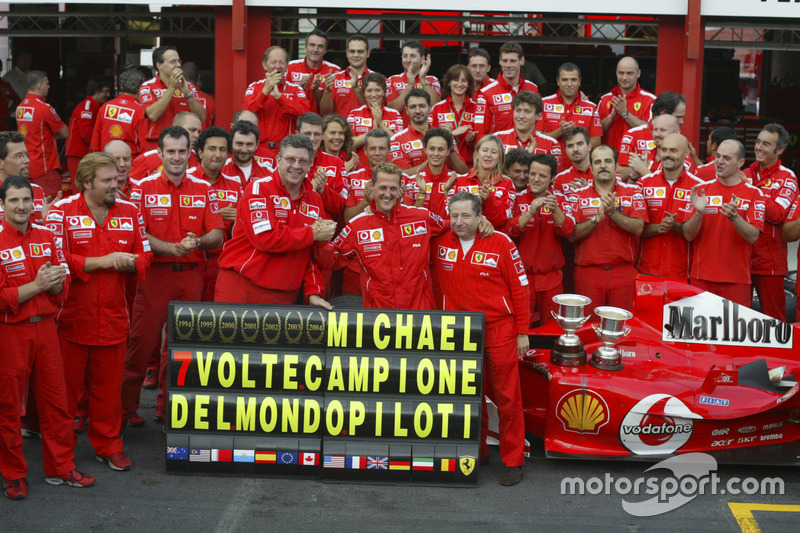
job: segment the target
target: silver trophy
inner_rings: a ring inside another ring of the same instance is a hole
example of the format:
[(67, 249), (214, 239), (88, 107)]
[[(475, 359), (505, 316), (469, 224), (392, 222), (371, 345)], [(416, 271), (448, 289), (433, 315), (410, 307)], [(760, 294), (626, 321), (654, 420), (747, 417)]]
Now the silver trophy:
[(599, 316), (600, 320), (599, 324), (593, 324), (592, 326), (598, 338), (603, 344), (593, 354), (590, 364), (598, 368), (608, 370), (622, 370), (621, 356), (615, 346), (619, 341), (630, 333), (631, 328), (625, 325), (626, 321), (633, 317), (632, 313), (624, 309), (607, 306), (596, 307), (594, 313)]
[(589, 316), (584, 316), (584, 307), (591, 303), (591, 299), (583, 295), (571, 294), (561, 294), (553, 297), (553, 301), (558, 305), (558, 312), (551, 311), (553, 317), (565, 333), (556, 340), (554, 348), (551, 352), (551, 363), (563, 366), (580, 366), (586, 363), (586, 355), (581, 339), (574, 333), (588, 321)]

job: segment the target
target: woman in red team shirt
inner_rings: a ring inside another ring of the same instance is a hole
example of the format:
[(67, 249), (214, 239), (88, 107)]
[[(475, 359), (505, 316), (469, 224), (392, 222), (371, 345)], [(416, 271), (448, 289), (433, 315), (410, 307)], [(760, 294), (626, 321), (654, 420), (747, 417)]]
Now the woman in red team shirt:
[(431, 127), (441, 127), (450, 131), (456, 140), (459, 154), (464, 161), (471, 167), (474, 145), (477, 134), (474, 122), (477, 106), (472, 97), (473, 76), (466, 66), (459, 64), (450, 67), (445, 74), (442, 81), (442, 100), (431, 108)]
[(324, 116), (323, 125), (323, 137), (321, 149), (327, 153), (341, 158), (345, 164), (345, 170), (348, 174), (359, 167), (359, 159), (353, 150), (353, 135), (352, 131), (344, 118), (335, 114)]
[(480, 139), (476, 145), (473, 158), (474, 168), (468, 174), (459, 176), (455, 181), (449, 191), (449, 195), (464, 191), (477, 195), (481, 200), (483, 213), (495, 228), (501, 228), (510, 216), (513, 209), (515, 196), (515, 186), (510, 179), (502, 175), (504, 160), (504, 146), (498, 137), (494, 135), (486, 135)]

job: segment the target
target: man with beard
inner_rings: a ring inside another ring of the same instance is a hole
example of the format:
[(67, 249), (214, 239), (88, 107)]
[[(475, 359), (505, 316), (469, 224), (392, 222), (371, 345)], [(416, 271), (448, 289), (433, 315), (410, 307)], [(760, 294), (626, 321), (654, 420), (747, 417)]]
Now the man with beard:
[(571, 198), (571, 212), (575, 220), (576, 226), (569, 240), (575, 244), (575, 286), (577, 292), (590, 298), (594, 307), (607, 305), (629, 309), (633, 307), (636, 271), (634, 264), (637, 253), (639, 238), (647, 221), (647, 214), (642, 195), (637, 187), (624, 184), (616, 179), (617, 154), (610, 146), (601, 145), (592, 150), (590, 157), (594, 179), (592, 184), (577, 190)]
[[(260, 160), (254, 156), (258, 149), (258, 141), (259, 131), (256, 125), (246, 120), (241, 120), (232, 126), (230, 134), (232, 139), (231, 147), (231, 158), (220, 171), (225, 175), (238, 177), (244, 188), (250, 182), (272, 174), (272, 164), (266, 160)], [(269, 160), (274, 162), (274, 158)]]
[(78, 401), (85, 381), (89, 398), (88, 436), (98, 461), (106, 463), (113, 470), (123, 471), (131, 469), (131, 461), (124, 453), (120, 433), (122, 417), (121, 392), (122, 372), (130, 317), (125, 295), (129, 275), (142, 282), (152, 257), (144, 226), (144, 221), (136, 205), (117, 198), (117, 164), (110, 155), (93, 152), (82, 159), (76, 170), (76, 185), (81, 192), (55, 204), (48, 212), (47, 221), (63, 244), (64, 253), (73, 278), (69, 294), (58, 317), (58, 329), (64, 366), (67, 391), (68, 411), (74, 419), (78, 413)]
[(401, 112), (404, 126), (409, 124), (409, 117), (405, 110), (407, 103), (407, 97), (411, 90), (420, 89), (428, 95), (428, 105), (436, 104), (441, 98), (441, 86), (439, 80), (434, 76), (428, 75), (431, 65), (430, 53), (420, 41), (406, 41), (401, 52), (401, 59), (404, 72), (387, 78), (386, 102), (387, 106), (397, 111)]
[(689, 244), (683, 236), (683, 225), (693, 214), (690, 199), (691, 191), (694, 186), (700, 184), (701, 180), (685, 169), (683, 163), (689, 152), (689, 141), (681, 134), (673, 133), (665, 137), (661, 142), (660, 151), (661, 169), (640, 179), (637, 184), (644, 197), (647, 208), (649, 222), (643, 230), (640, 254), (637, 267), (640, 273), (664, 277), (682, 281), (688, 281), (689, 255)]
[(589, 156), (591, 148), (591, 144), (589, 131), (582, 127), (576, 126), (566, 131), (564, 135), (565, 154), (572, 166), (558, 174), (555, 178), (553, 185), (554, 192), (558, 194), (569, 195), (574, 191), (587, 185), (593, 180)]

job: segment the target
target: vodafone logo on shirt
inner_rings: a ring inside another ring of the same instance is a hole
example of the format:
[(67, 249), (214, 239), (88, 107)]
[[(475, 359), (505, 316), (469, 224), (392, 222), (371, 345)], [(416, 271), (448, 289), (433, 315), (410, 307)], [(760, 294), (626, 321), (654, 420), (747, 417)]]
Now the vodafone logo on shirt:
[(382, 242), (384, 241), (384, 234), (382, 228), (376, 228), (374, 229), (360, 230), (357, 234), (359, 244), (364, 244)]
[(545, 111), (550, 111), (558, 113), (563, 113), (564, 111), (564, 106), (560, 104), (554, 104), (546, 103), (544, 106)]
[(171, 207), (171, 195), (153, 194), (149, 194), (145, 196), (145, 207)]
[(94, 220), (88, 216), (71, 216), (67, 218), (68, 225), (68, 229), (81, 229), (86, 228), (90, 229), (96, 227)]
[(498, 104), (511, 103), (511, 102), (513, 98), (511, 94), (509, 93), (503, 93), (505, 94), (501, 94), (493, 95), (493, 102), (494, 104)]
[(442, 246), (438, 246), (438, 258), (443, 261), (455, 263), (457, 259), (458, 254), (456, 249)]
[(645, 197), (652, 198), (664, 198), (666, 194), (666, 187), (644, 187), (644, 193)]
[[(272, 195), (271, 198), (274, 208), (279, 209), (289, 209), (291, 205), (291, 200), (287, 197), (281, 197), (276, 195)], [(252, 204), (251, 207), (252, 210)]]
[(0, 250), (0, 264), (5, 264), (23, 260), (25, 259), (25, 254), (21, 246), (17, 246), (17, 247), (9, 249), (4, 250)]

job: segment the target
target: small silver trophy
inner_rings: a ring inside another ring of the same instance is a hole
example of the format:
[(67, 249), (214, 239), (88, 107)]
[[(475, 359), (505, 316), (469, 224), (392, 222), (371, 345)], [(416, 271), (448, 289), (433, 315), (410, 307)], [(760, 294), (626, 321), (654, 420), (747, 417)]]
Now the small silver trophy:
[(604, 345), (594, 351), (590, 364), (596, 368), (608, 370), (622, 370), (621, 356), (615, 346), (619, 341), (630, 333), (631, 328), (625, 325), (626, 321), (633, 317), (632, 313), (624, 309), (607, 306), (596, 307), (594, 313), (598, 315), (600, 319), (599, 324), (593, 324), (592, 326), (598, 338)]
[(591, 303), (591, 299), (583, 295), (571, 294), (561, 294), (553, 297), (553, 301), (558, 305), (558, 312), (551, 311), (553, 317), (565, 333), (558, 338), (551, 353), (551, 363), (563, 366), (580, 366), (586, 363), (586, 354), (581, 340), (575, 333), (590, 317), (584, 315), (584, 307)]

